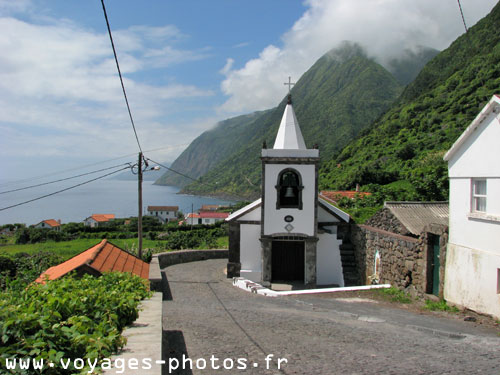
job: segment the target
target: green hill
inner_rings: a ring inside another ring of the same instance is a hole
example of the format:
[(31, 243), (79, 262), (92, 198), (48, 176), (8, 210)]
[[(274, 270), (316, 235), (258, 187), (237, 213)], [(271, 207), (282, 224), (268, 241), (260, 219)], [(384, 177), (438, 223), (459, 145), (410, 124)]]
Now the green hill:
[(330, 160), (322, 165), (320, 172), (320, 188), (347, 189), (352, 188), (358, 183), (367, 190), (382, 192), (382, 196), (389, 199), (448, 200), (447, 166), (442, 157), (491, 97), (500, 91), (500, 4), (496, 5), (492, 12), (430, 61), (416, 78), (404, 91), (399, 99), (385, 114)]
[[(294, 108), (308, 148), (318, 143), (323, 160), (328, 160), (351, 140), (385, 111), (401, 93), (402, 87), (390, 73), (380, 65), (368, 58), (357, 45), (345, 43), (342, 47), (331, 51), (318, 60), (297, 82), (292, 91)], [(202, 183), (192, 183), (183, 188), (183, 192), (201, 194), (233, 195), (239, 197), (254, 197), (260, 193), (260, 151), (264, 140), (272, 148), (286, 102), (285, 98), (277, 107), (259, 114), (253, 121), (239, 124), (243, 130), (224, 134), (223, 141), (231, 144), (231, 150), (219, 140), (214, 139), (205, 145), (206, 149), (217, 149), (227, 157), (220, 160), (202, 177)], [(195, 141), (201, 141), (202, 136)]]
[[(205, 132), (195, 139), (170, 166), (173, 170), (182, 172), (192, 178), (198, 178), (202, 176), (224, 159), (230, 154), (236, 151), (240, 144), (236, 141), (246, 137), (246, 127), (267, 112), (264, 111), (236, 117), (225, 120), (218, 123), (215, 128)], [(193, 181), (172, 171), (168, 171), (156, 180), (155, 184), (177, 186), (182, 187)]]

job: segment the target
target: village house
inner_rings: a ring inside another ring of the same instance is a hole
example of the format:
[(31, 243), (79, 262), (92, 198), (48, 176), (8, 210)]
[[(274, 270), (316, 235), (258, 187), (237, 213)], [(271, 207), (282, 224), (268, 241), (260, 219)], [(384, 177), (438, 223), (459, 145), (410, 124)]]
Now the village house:
[(233, 213), (225, 220), (229, 222), (229, 256), (227, 268), (227, 277), (240, 276), (255, 282), (268, 286), (276, 282), (296, 282), (310, 286), (319, 285), (334, 285), (343, 286), (349, 284), (353, 276), (346, 274), (350, 267), (343, 267), (343, 259), (346, 254), (341, 254), (342, 240), (338, 238), (337, 229), (339, 225), (350, 221), (350, 216), (318, 195), (318, 175), (319, 149), (307, 149), (289, 96), (278, 131), (273, 149), (263, 148), (261, 153), (262, 167), (262, 198)]
[(445, 299), (451, 303), (500, 318), (500, 156), (498, 144), (500, 139), (500, 97), (495, 95), (472, 122), (444, 156), (444, 160), (448, 162), (450, 185), (450, 218), (449, 223), (450, 231), (446, 262)]
[(201, 224), (205, 224), (207, 225), (214, 224), (220, 221), (224, 221), (229, 215), (229, 213), (222, 212), (204, 211), (200, 211), (199, 214), (199, 219), (201, 219)]
[(105, 226), (106, 225), (112, 220), (116, 218), (114, 214), (93, 214), (93, 215), (89, 217), (84, 220), (84, 225), (92, 228)]
[(73, 272), (80, 276), (87, 274), (95, 276), (99, 276), (104, 272), (129, 272), (148, 280), (149, 275), (149, 264), (104, 239), (98, 244), (84, 251), (64, 262), (58, 265), (51, 267), (41, 274), (35, 281), (39, 283), (43, 283), (47, 280), (54, 280)]
[(60, 231), (61, 227), (61, 223), (60, 220), (57, 221), (53, 219), (48, 219), (50, 220), (44, 220), (34, 226), (34, 228), (45, 229), (53, 230), (56, 231)]
[(148, 206), (147, 208), (148, 216), (152, 216), (158, 219), (160, 222), (165, 223), (177, 219), (177, 213), (180, 207), (176, 206)]
[(195, 225), (202, 224), (201, 218), (199, 214), (197, 213), (188, 213), (185, 217), (185, 223), (188, 225)]
[(445, 278), (445, 270), (446, 248), (448, 240), (448, 219), (449, 215), (448, 202), (385, 202), (384, 207), (362, 225), (350, 224), (350, 241), (354, 249), (358, 268), (360, 272), (360, 284), (383, 284), (387, 283), (401, 289), (406, 289), (416, 295), (433, 294), (442, 298)]

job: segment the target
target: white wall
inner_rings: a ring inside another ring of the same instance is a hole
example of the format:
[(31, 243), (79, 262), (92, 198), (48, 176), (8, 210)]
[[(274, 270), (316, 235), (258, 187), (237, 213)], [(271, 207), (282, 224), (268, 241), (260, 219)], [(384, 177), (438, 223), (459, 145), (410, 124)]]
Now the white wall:
[(466, 247), (449, 243), (446, 256), (446, 273), (444, 293), (444, 298), (448, 301), (458, 305), (463, 306), (476, 311), (492, 315), (500, 320), (500, 296), (498, 289), (498, 274), (500, 267), (500, 257), (498, 254)]
[(240, 233), (240, 257), (241, 269), (240, 276), (256, 282), (261, 282), (262, 264), (261, 257), (260, 229), (260, 225), (241, 224)]
[[(323, 233), (318, 235), (319, 239), (317, 246), (317, 285), (323, 285), (336, 284), (344, 288), (344, 283), (342, 266), (340, 252), (340, 246), (343, 242), (337, 239), (336, 234)], [(328, 229), (336, 231), (336, 227), (327, 227)]]
[[(444, 297), (447, 301), (484, 313), (493, 315), (500, 319), (499, 269), (500, 264), (500, 155), (498, 143), (500, 138), (500, 124), (494, 113), (490, 113), (465, 141), (460, 148), (449, 160), (450, 192), (450, 215), (449, 238), (446, 260)], [(487, 192), (486, 213), (471, 213), (471, 178), (485, 178), (487, 182)]]
[[(283, 220), (285, 216), (290, 215), (294, 217), (294, 221), (290, 223), (294, 228), (290, 233), (305, 234), (310, 236), (314, 235), (315, 177), (315, 165), (279, 164), (266, 164), (265, 169), (265, 187), (266, 191), (265, 200), (265, 211), (264, 234), (287, 233), (285, 227), (288, 223)], [(292, 168), (296, 170), (301, 174), (303, 188), (302, 193), (303, 210), (287, 208), (276, 210), (277, 192), (276, 186), (278, 176), (281, 171), (288, 168)]]
[(454, 154), (449, 162), (449, 175), (451, 178), (458, 177), (500, 177), (500, 160), (499, 153), (500, 125), (499, 120), (495, 117), (495, 113), (490, 113), (471, 135), (467, 139), (458, 151)]
[(468, 178), (450, 179), (450, 215), (449, 242), (471, 248), (491, 251), (500, 256), (500, 221), (491, 220), (486, 219), (488, 215), (493, 216), (497, 215), (500, 220), (500, 178), (493, 179), (488, 177), (487, 182), (487, 212), (483, 219), (475, 218), (471, 215), (471, 180)]

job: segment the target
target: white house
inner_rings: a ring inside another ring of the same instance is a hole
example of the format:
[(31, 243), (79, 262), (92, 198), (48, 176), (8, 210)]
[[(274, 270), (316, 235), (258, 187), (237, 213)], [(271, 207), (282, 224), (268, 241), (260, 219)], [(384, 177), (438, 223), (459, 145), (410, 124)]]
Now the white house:
[(58, 221), (57, 221), (53, 219), (48, 219), (50, 220), (45, 220), (35, 225), (34, 224), (34, 228), (48, 229), (58, 231), (60, 230), (61, 226), (60, 220)]
[(267, 286), (276, 281), (298, 281), (310, 285), (326, 285), (335, 284), (344, 287), (344, 280), (340, 248), (342, 240), (337, 237), (338, 224), (350, 221), (349, 215), (318, 197), (318, 174), (319, 150), (306, 148), (289, 96), (288, 102), (283, 115), (273, 149), (262, 149), (261, 155), (262, 165), (262, 197), (232, 214), (225, 220), (229, 222), (229, 259), (227, 269), (228, 277), (240, 276)]
[(185, 223), (189, 225), (193, 225), (202, 224), (201, 218), (199, 214), (197, 213), (188, 213), (185, 217)]
[(172, 220), (176, 220), (177, 218), (177, 213), (180, 207), (176, 206), (148, 206), (147, 208), (148, 216), (153, 216), (157, 218), (161, 222), (165, 223)]
[(93, 214), (93, 215), (89, 217), (84, 220), (84, 225), (87, 226), (94, 228), (95, 227), (101, 227), (106, 225), (110, 222), (108, 221), (115, 219), (115, 215), (113, 214)]
[(446, 271), (444, 297), (449, 302), (500, 318), (500, 148), (500, 96), (494, 96), (443, 157), (448, 163), (450, 186), (450, 205), (449, 239), (446, 260)]
[(216, 222), (223, 221), (229, 216), (229, 213), (221, 212), (201, 211), (199, 213), (199, 217), (201, 220), (201, 224), (207, 224), (205, 225), (215, 224)]

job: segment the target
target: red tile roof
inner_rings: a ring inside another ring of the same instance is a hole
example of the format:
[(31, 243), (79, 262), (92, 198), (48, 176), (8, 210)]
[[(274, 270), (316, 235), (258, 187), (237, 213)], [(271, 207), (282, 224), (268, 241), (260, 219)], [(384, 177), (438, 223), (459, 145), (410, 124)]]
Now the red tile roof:
[(52, 227), (57, 227), (61, 225), (60, 223), (53, 219), (51, 219), (47, 220), (41, 221)]
[(149, 211), (178, 211), (180, 207), (176, 206), (148, 206), (147, 209)]
[(199, 214), (201, 218), (207, 218), (224, 219), (228, 217), (229, 215), (229, 213), (223, 212), (207, 212), (201, 211)]
[(372, 194), (368, 192), (350, 191), (321, 191), (320, 194), (323, 198), (325, 198), (330, 201), (335, 202), (341, 199), (342, 198), (346, 197), (350, 199), (353, 199), (357, 197), (362, 198), (366, 196), (370, 196)]
[(189, 213), (187, 216), (187, 218), (200, 218), (200, 215), (196, 213)]
[(98, 274), (109, 271), (131, 272), (145, 279), (148, 279), (149, 273), (149, 264), (143, 261), (131, 254), (117, 247), (104, 239), (98, 244), (88, 249), (68, 260), (56, 266), (50, 268), (40, 275), (36, 282), (43, 283), (47, 275), (50, 281), (65, 275), (72, 271), (76, 270), (81, 267), (90, 267)]
[(105, 222), (115, 218), (115, 215), (113, 214), (94, 214), (90, 217), (93, 219), (98, 222)]

